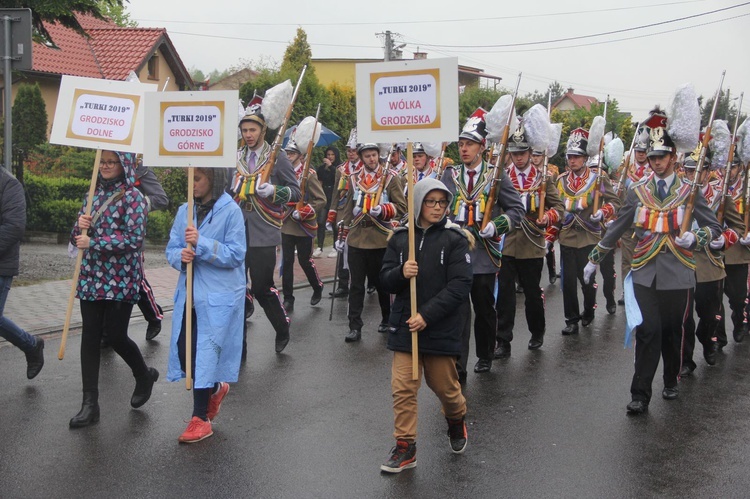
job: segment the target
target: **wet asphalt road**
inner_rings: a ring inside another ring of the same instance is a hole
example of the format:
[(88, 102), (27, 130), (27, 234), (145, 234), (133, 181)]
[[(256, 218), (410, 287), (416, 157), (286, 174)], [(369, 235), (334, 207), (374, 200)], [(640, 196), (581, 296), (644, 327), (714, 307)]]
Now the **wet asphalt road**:
[(112, 350), (103, 353), (100, 381), (101, 422), (87, 429), (69, 430), (68, 421), (80, 408), (79, 336), (70, 336), (65, 361), (56, 360), (59, 339), (48, 339), (46, 351), (47, 364), (37, 379), (26, 381), (24, 356), (14, 347), (0, 348), (0, 418), (4, 426), (0, 440), (0, 493), (1, 497), (343, 497), (748, 497), (750, 449), (750, 399), (746, 385), (750, 368), (750, 342), (728, 345), (716, 366), (708, 368), (698, 352), (696, 373), (679, 383), (680, 399), (668, 402), (661, 399), (661, 365), (658, 370), (649, 414), (642, 417), (626, 417), (633, 351), (622, 347), (623, 311), (608, 317), (601, 306), (592, 325), (573, 338), (559, 335), (563, 324), (560, 288), (547, 287), (548, 331), (541, 351), (528, 351), (524, 315), (519, 313), (511, 359), (495, 362), (491, 374), (470, 374), (465, 392), (468, 400), (469, 444), (465, 455), (451, 455), (437, 398), (424, 386), (420, 394), (417, 467), (395, 476), (380, 474), (379, 467), (393, 445), (389, 355), (383, 336), (375, 332), (379, 318), (376, 296), (367, 297), (363, 340), (357, 344), (344, 344), (346, 302), (337, 299), (333, 323), (327, 322), (329, 301), (309, 308), (309, 290), (298, 290), (290, 345), (282, 355), (274, 355), (272, 330), (260, 309), (251, 320), (250, 354), (214, 425), (214, 437), (193, 445), (178, 445), (177, 440), (192, 412), (192, 397), (183, 384), (165, 382), (169, 322), (155, 342), (145, 342), (143, 321), (131, 322), (131, 333), (150, 364), (162, 371), (151, 401), (138, 411), (128, 407), (134, 382), (127, 367)]

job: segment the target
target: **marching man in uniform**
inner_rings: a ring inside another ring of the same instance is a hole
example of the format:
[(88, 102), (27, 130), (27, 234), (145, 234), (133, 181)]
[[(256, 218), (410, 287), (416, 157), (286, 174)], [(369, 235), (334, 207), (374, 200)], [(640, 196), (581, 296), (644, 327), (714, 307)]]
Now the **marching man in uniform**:
[[(251, 281), (251, 292), (264, 310), (276, 333), (275, 350), (280, 354), (289, 343), (289, 319), (284, 309), (273, 279), (276, 262), (276, 247), (281, 244), (281, 228), (287, 203), (298, 201), (300, 196), (299, 186), (292, 165), (284, 152), (280, 150), (273, 166), (268, 164), (272, 148), (264, 139), (267, 127), (260, 104), (256, 103), (249, 107), (239, 124), (244, 144), (238, 151), (237, 169), (230, 187), (243, 209), (247, 233), (246, 267)], [(267, 168), (273, 168), (268, 182), (262, 183), (262, 175)]]
[[(494, 293), (496, 277), (501, 262), (500, 237), (518, 227), (524, 215), (524, 207), (515, 189), (504, 173), (498, 176), (498, 184), (493, 183), (493, 170), (483, 159), (487, 133), (484, 117), (485, 111), (480, 108), (469, 117), (459, 136), (458, 145), (461, 163), (457, 166), (448, 166), (441, 179), (453, 196), (449, 214), (452, 221), (467, 229), (478, 241), (471, 253), (473, 276), (471, 299), (475, 315), (474, 324), (474, 335), (478, 360), (474, 368), (475, 373), (485, 373), (491, 370), (494, 353), (497, 322)], [(459, 378), (463, 383), (466, 379), (471, 329), (471, 310), (468, 300), (462, 308), (464, 322), (462, 355), (458, 366)], [(481, 229), (485, 206), (492, 188), (498, 189), (491, 220)]]
[[(721, 235), (721, 230), (715, 216), (708, 207), (699, 190), (695, 197), (695, 207), (692, 214), (685, 214), (685, 206), (691, 193), (691, 186), (678, 178), (675, 173), (676, 147), (667, 130), (667, 117), (657, 107), (645, 125), (650, 128), (648, 157), (653, 174), (636, 183), (628, 189), (625, 204), (603, 238), (590, 253), (589, 262), (584, 270), (584, 280), (590, 282), (600, 261), (616, 246), (616, 242), (635, 221), (635, 233), (638, 240), (632, 265), (632, 284), (635, 298), (643, 319), (635, 334), (635, 371), (631, 386), (632, 401), (626, 406), (628, 414), (641, 414), (647, 411), (652, 392), (651, 386), (660, 358), (664, 358), (664, 382), (663, 399), (677, 398), (677, 379), (680, 367), (680, 352), (683, 336), (683, 324), (689, 310), (689, 304), (695, 284), (695, 262), (693, 254)], [(699, 228), (680, 234), (683, 217), (692, 215)]]
[[(583, 270), (589, 254), (601, 238), (602, 223), (613, 216), (619, 206), (619, 202), (606, 178), (601, 178), (603, 204), (595, 213), (593, 209), (597, 179), (597, 173), (586, 166), (588, 155), (587, 149), (589, 136), (588, 130), (577, 128), (571, 132), (567, 143), (566, 154), (569, 169), (559, 176), (557, 187), (564, 204), (565, 212), (559, 236), (561, 252), (563, 300), (566, 326), (562, 331), (563, 335), (577, 334), (579, 320), (585, 328), (593, 321), (596, 303), (596, 288), (594, 282), (586, 283), (583, 278)], [(577, 281), (581, 282), (584, 301), (582, 315), (579, 307)]]
[[(323, 284), (318, 274), (312, 255), (312, 249), (313, 239), (317, 233), (317, 212), (325, 208), (326, 198), (321, 184), (314, 169), (309, 168), (303, 209), (298, 210), (295, 202), (291, 202), (281, 229), (282, 237), (282, 288), (284, 299), (284, 307), (287, 313), (293, 311), (295, 299), (293, 295), (294, 275), (294, 256), (296, 251), (299, 263), (313, 290), (310, 305), (317, 305), (320, 301), (322, 296)], [(304, 155), (292, 137), (288, 142), (285, 150), (294, 168), (296, 178), (301, 183), (304, 169)]]
[(379, 285), (379, 275), (387, 243), (388, 235), (392, 233), (391, 221), (400, 219), (406, 211), (406, 203), (400, 178), (393, 172), (379, 164), (379, 149), (376, 143), (363, 143), (358, 148), (358, 154), (363, 163), (363, 168), (349, 177), (343, 214), (343, 226), (335, 245), (337, 250), (341, 252), (348, 246), (348, 261), (351, 279), (349, 298), (349, 331), (345, 339), (346, 343), (360, 341), (363, 324), (361, 315), (364, 303), (365, 289), (365, 280), (376, 287), (381, 311), (381, 320), (377, 332), (384, 333), (388, 331), (388, 320), (390, 312), (390, 297)]
[[(495, 358), (506, 358), (510, 356), (516, 309), (516, 293), (512, 291), (517, 277), (525, 295), (525, 314), (531, 337), (527, 347), (531, 350), (536, 350), (542, 346), (546, 326), (543, 294), (540, 285), (547, 243), (545, 236), (546, 228), (559, 222), (564, 207), (552, 179), (542, 177), (544, 173), (530, 162), (531, 152), (522, 123), (512, 136), (507, 146), (513, 163), (507, 170), (509, 180), (524, 204), (526, 215), (521, 221), (520, 229), (506, 234), (503, 245), (502, 264), (499, 272), (497, 306), (498, 321), (497, 334), (497, 346), (494, 354)], [(545, 212), (540, 216), (539, 209), (541, 188), (545, 193)]]

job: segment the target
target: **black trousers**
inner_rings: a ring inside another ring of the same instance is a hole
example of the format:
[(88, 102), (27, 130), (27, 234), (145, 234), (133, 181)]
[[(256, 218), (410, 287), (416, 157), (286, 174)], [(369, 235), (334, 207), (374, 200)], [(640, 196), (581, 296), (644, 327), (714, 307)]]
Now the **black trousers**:
[[(724, 283), (724, 293), (728, 298), (730, 307), (733, 330), (740, 330), (747, 327), (747, 316), (745, 310), (748, 292), (748, 264), (725, 264), (726, 277)], [(717, 342), (721, 345), (726, 345), (727, 341), (724, 306), (722, 299), (721, 317), (719, 325), (716, 332)]]
[(683, 325), (687, 318), (689, 310), (689, 304), (692, 299), (692, 289), (668, 290), (657, 290), (654, 285), (648, 287), (634, 283), (635, 296), (643, 317), (643, 323), (636, 328), (634, 377), (631, 386), (632, 399), (649, 403), (652, 393), (652, 382), (661, 357), (664, 363), (664, 371), (663, 378), (665, 387), (675, 387), (680, 369), (680, 349), (683, 342), (684, 332)]
[[(204, 420), (208, 419), (206, 415), (211, 394), (216, 391), (218, 387), (218, 382), (213, 388), (192, 388), (194, 406), (192, 416), (197, 416)], [(180, 333), (177, 340), (178, 356), (181, 368), (183, 372), (187, 372), (186, 367), (186, 315), (183, 308), (183, 316)], [(193, 381), (195, 378), (197, 340), (198, 332), (197, 325), (198, 321), (195, 309), (192, 310), (191, 345), (191, 374)]]
[(148, 369), (137, 345), (128, 336), (128, 326), (132, 310), (134, 304), (117, 301), (104, 300), (94, 301), (80, 300), (80, 306), (82, 319), (81, 358), (82, 383), (84, 392), (98, 392), (98, 385), (101, 349), (101, 338), (106, 326), (106, 335), (109, 343), (113, 349), (130, 367), (135, 377), (145, 374)]
[(495, 306), (494, 288), (497, 275), (493, 274), (474, 274), (471, 292), (471, 304), (467, 301), (460, 307), (459, 312), (465, 321), (462, 333), (462, 354), (457, 367), (460, 372), (467, 372), (466, 368), (468, 361), (472, 323), (472, 315), (471, 310), (473, 305), (474, 316), (473, 320), (476, 354), (479, 359), (492, 360), (494, 356), (494, 351), (496, 340), (497, 317)]
[(723, 287), (724, 279), (715, 281), (697, 283), (694, 293), (694, 305), (698, 318), (697, 328), (692, 312), (693, 304), (689, 304), (689, 315), (685, 323), (685, 339), (683, 348), (682, 359), (683, 364), (695, 369), (696, 365), (693, 359), (696, 337), (704, 348), (712, 348), (715, 341), (715, 337), (721, 311), (721, 304), (723, 297)]
[(550, 278), (557, 274), (556, 265), (555, 246), (555, 242), (547, 242), (547, 253), (545, 256), (548, 272)]
[(602, 291), (607, 305), (612, 305), (616, 304), (615, 297), (616, 279), (617, 275), (615, 269), (615, 250), (611, 250), (601, 262), (599, 266), (599, 269), (602, 276)]
[(348, 246), (348, 260), (351, 279), (350, 290), (348, 300), (348, 317), (350, 330), (362, 330), (363, 322), (361, 316), (364, 304), (365, 292), (365, 278), (370, 286), (376, 286), (381, 312), (381, 323), (387, 323), (390, 315), (390, 295), (382, 290), (380, 285), (379, 274), (386, 248), (370, 249), (362, 249)]
[(516, 302), (515, 281), (517, 277), (524, 291), (525, 301), (525, 314), (528, 326), (533, 338), (541, 339), (545, 332), (545, 321), (544, 298), (540, 285), (541, 275), (544, 264), (544, 258), (522, 259), (503, 255), (501, 267), (498, 276), (498, 292), (496, 304), (497, 314), (497, 340), (512, 341), (516, 310)]
[(138, 306), (143, 315), (144, 319), (150, 323), (162, 321), (163, 315), (163, 310), (157, 303), (151, 287), (144, 275), (140, 286)]
[(246, 264), (251, 279), (251, 292), (255, 299), (261, 306), (269, 319), (277, 335), (289, 331), (289, 319), (283, 307), (278, 291), (275, 287), (273, 278), (276, 262), (276, 247), (247, 247)]
[[(582, 318), (593, 319), (596, 302), (596, 284), (594, 275), (590, 284), (585, 283), (583, 277), (583, 270), (588, 261), (588, 256), (595, 245), (591, 245), (581, 248), (574, 248), (561, 245), (561, 269), (564, 312), (566, 324), (574, 324), (579, 322)], [(580, 282), (583, 293), (583, 314), (580, 313), (578, 294), (578, 282)]]
[(297, 252), (298, 261), (309, 282), (313, 289), (317, 291), (322, 289), (323, 284), (319, 277), (314, 261), (311, 256), (313, 238), (309, 236), (297, 236), (282, 233), (282, 288), (284, 299), (293, 302), (294, 264), (295, 248)]

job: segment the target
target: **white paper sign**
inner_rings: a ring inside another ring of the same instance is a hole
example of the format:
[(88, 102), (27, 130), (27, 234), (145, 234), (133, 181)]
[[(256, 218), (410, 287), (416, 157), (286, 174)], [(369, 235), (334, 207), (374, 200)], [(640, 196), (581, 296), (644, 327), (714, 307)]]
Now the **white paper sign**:
[(356, 69), (357, 103), (357, 131), (359, 142), (407, 142), (414, 141), (435, 142), (452, 141), (456, 139), (458, 118), (458, 63), (456, 58), (443, 59), (398, 61), (383, 63), (357, 64)]
[(156, 90), (156, 85), (137, 82), (128, 82), (63, 76), (58, 97), (50, 143), (80, 147), (109, 149), (126, 152), (142, 152), (143, 144), (143, 96), (146, 91)]
[(146, 95), (146, 120), (155, 127), (145, 138), (144, 163), (150, 166), (169, 166), (234, 167), (236, 162), (236, 143), (238, 91), (167, 92), (151, 92)]

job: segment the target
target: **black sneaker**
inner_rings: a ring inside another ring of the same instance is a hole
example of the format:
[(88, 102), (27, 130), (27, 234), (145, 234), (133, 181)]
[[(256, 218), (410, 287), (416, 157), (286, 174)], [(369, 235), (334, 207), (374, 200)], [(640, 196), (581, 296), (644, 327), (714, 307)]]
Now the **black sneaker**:
[(416, 467), (416, 442), (412, 443), (402, 440), (397, 440), (396, 446), (391, 451), (391, 455), (387, 462), (380, 466), (381, 471), (389, 473), (400, 473), (402, 470)]
[(465, 420), (464, 418), (454, 420), (452, 419), (446, 418), (448, 425), (448, 433), (451, 449), (453, 453), (460, 454), (464, 452), (468, 442)]
[(44, 357), (43, 353), (44, 345), (44, 339), (37, 336), (35, 345), (31, 351), (25, 354), (27, 362), (27, 378), (32, 379), (37, 376), (42, 369), (44, 364)]
[(149, 322), (146, 331), (146, 340), (150, 341), (154, 339), (160, 332), (162, 327), (160, 319), (157, 321)]
[(368, 286), (366, 290), (367, 294), (369, 295), (373, 294), (376, 290), (376, 287), (374, 286)]

